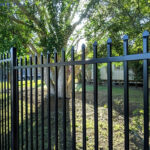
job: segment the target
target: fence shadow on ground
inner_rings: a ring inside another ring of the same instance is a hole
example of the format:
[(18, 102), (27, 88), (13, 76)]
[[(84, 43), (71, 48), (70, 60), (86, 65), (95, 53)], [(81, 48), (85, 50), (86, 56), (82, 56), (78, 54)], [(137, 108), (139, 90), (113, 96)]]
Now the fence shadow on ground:
[[(20, 150), (21, 149), (23, 144), (23, 149), (27, 149), (27, 145), (28, 145), (28, 149), (31, 149), (31, 117), (30, 110), (31, 106), (32, 105), (28, 104), (28, 118), (27, 120), (25, 114), (26, 113), (25, 109), (26, 105), (25, 106), (25, 102), (23, 99), (23, 122), (21, 122), (21, 100), (19, 100), (19, 145), (18, 145)], [(62, 99), (59, 99), (58, 102), (58, 145), (58, 149), (63, 149), (63, 116), (62, 103)], [(69, 113), (70, 112), (69, 107), (69, 101), (70, 100), (66, 99), (66, 141), (66, 146), (68, 150), (71, 149), (72, 145), (71, 130), (71, 121)], [(51, 124), (50, 123), (51, 128), (50, 129), (51, 135), (50, 139), (51, 145), (51, 149), (54, 150), (55, 148), (55, 111), (54, 106), (55, 104), (54, 97), (51, 97), (51, 116), (50, 120)], [(46, 97), (44, 100), (44, 150), (47, 150), (48, 148), (48, 105)], [(38, 148), (39, 150), (42, 149), (42, 119), (41, 114), (42, 106), (40, 102), (39, 101), (38, 112)], [(33, 149), (36, 149), (36, 123), (35, 119), (36, 115), (35, 110), (35, 104), (34, 101), (32, 106), (33, 110), (33, 114), (32, 112), (33, 118)], [(2, 148), (8, 148), (8, 131), (6, 134), (6, 146), (5, 143), (5, 132), (3, 132), (3, 143)], [(9, 142), (11, 147), (11, 129), (9, 129), (9, 132), (10, 140)], [(28, 127), (26, 128), (26, 121), (28, 120)], [(27, 131), (28, 141), (26, 138), (26, 129), (27, 129)], [(5, 127), (5, 121), (3, 124), (3, 127)], [(22, 135), (23, 134), (23, 138), (22, 140)], [(30, 103), (29, 99), (28, 102), (29, 103)], [(22, 133), (22, 129), (23, 129), (23, 133)]]
[[(66, 115), (67, 113), (66, 120), (66, 125), (67, 133), (66, 131), (67, 140), (67, 144), (66, 142), (67, 148), (68, 150), (72, 149), (72, 125), (72, 121), (71, 114), (72, 110), (69, 103), (71, 103), (71, 99), (66, 99)], [(19, 97), (19, 149), (21, 149), (22, 141), (21, 131), (23, 126), (23, 149), (26, 149), (26, 141), (27, 143), (26, 136), (26, 121), (25, 112), (26, 114), (25, 107), (26, 107), (25, 102), (25, 98), (23, 98), (23, 124), (21, 121), (21, 101)], [(63, 108), (62, 104), (63, 100), (59, 98), (58, 103), (58, 114), (59, 118), (58, 119), (58, 149), (63, 149), (63, 112), (62, 108)], [(51, 123), (51, 150), (55, 149), (55, 102), (54, 97), (51, 97), (51, 119), (50, 117)], [(46, 97), (44, 100), (44, 145), (45, 149), (48, 149), (48, 114), (47, 109), (48, 111), (48, 105)], [(39, 104), (38, 109), (38, 136), (38, 145), (39, 149), (42, 149), (42, 142), (41, 144), (42, 138), (42, 134), (41, 129), (42, 131), (42, 126), (41, 109), (42, 111), (41, 98), (40, 92), (39, 90), (38, 101)], [(143, 140), (140, 135), (136, 133), (138, 132), (133, 132), (132, 135), (131, 139), (130, 139), (132, 143), (134, 143), (133, 147), (139, 148), (142, 149), (143, 147)], [(30, 108), (31, 108), (30, 101), (30, 96), (28, 96), (28, 149), (30, 149), (31, 145), (31, 127), (30, 129), (31, 123), (30, 124), (31, 119)], [(35, 108), (35, 98), (33, 94), (33, 106), (32, 104), (33, 112), (33, 149), (35, 149), (36, 141), (36, 128), (35, 115), (36, 117)], [(82, 138), (82, 133), (79, 133), (81, 131), (82, 132), (82, 128), (80, 127), (82, 124), (82, 116), (81, 112), (76, 112), (79, 113), (76, 117), (77, 119), (76, 126), (77, 124), (76, 128), (78, 128), (76, 133), (81, 135), (77, 136), (81, 138)], [(93, 100), (91, 95), (93, 95), (93, 92), (89, 93), (87, 93), (87, 114), (89, 110), (90, 105), (93, 111)], [(105, 103), (104, 103), (100, 100), (104, 99), (106, 103), (107, 99), (107, 94), (103, 92), (103, 99), (102, 96), (101, 98), (102, 94), (100, 91), (99, 96), (100, 94), (99, 99), (102, 103), (99, 102), (99, 108), (104, 108)], [(81, 102), (82, 98), (81, 99), (82, 93), (80, 92), (76, 92), (76, 99), (78, 99), (77, 103), (78, 103), (77, 107), (81, 107), (79, 101)], [(108, 120), (106, 118), (102, 123), (100, 119), (99, 121), (100, 125), (99, 130), (100, 132), (103, 129), (104, 121), (107, 121), (104, 128), (106, 128)], [(119, 106), (122, 107), (124, 106), (120, 104), (123, 102), (124, 101), (120, 101), (121, 103), (115, 104), (118, 109)], [(80, 149), (82, 149), (82, 141), (78, 141), (78, 146), (80, 143)], [(92, 137), (88, 137), (87, 142), (87, 146), (89, 142), (90, 144), (90, 138)], [(93, 119), (93, 113), (89, 112), (91, 113), (89, 117), (91, 118), (92, 117)], [(87, 123), (92, 120), (87, 117)], [(95, 129), (93, 128), (95, 127), (90, 125), (90, 128)], [(5, 145), (5, 138), (5, 136), (3, 141)], [(81, 128), (80, 131), (79, 131), (78, 132), (79, 128)], [(6, 136), (8, 136), (8, 132), (7, 134), (6, 132)], [(116, 108), (114, 109), (119, 112)], [(119, 113), (119, 115), (124, 115)], [(122, 124), (123, 122), (123, 117), (122, 119)], [(123, 133), (123, 129), (121, 128), (121, 129)], [(27, 94), (30, 95), (30, 92)], [(116, 120), (119, 117), (117, 116)], [(10, 136), (12, 134), (10, 133), (9, 133)], [(7, 140), (9, 138), (7, 137), (6, 137)], [(104, 138), (107, 138), (107, 134), (106, 137)], [(91, 146), (94, 146), (94, 142), (93, 145)], [(102, 117), (105, 118), (105, 116)], [(5, 126), (5, 124), (2, 125)], [(88, 131), (88, 126), (87, 129)], [(115, 126), (114, 129), (115, 131)], [(90, 133), (93, 134), (95, 133)]]
[[(58, 102), (58, 149), (63, 149), (63, 115), (62, 104), (62, 100), (59, 99)], [(49, 118), (51, 123), (50, 125), (51, 127), (50, 129), (51, 135), (50, 139), (51, 147), (52, 150), (55, 149), (55, 111), (54, 107), (55, 105), (54, 97), (51, 97), (51, 108), (50, 113), (51, 111), (51, 117)], [(45, 150), (48, 149), (48, 107), (47, 109), (48, 105), (46, 97), (44, 100), (44, 148)], [(68, 102), (66, 99), (66, 131), (67, 145), (66, 143), (67, 149), (71, 149), (71, 127), (69, 115), (69, 109)], [(39, 149), (42, 149), (42, 118), (41, 116), (42, 106), (43, 105), (39, 104), (38, 109), (38, 145)], [(33, 149), (35, 149), (36, 145), (36, 124), (35, 119), (36, 113), (34, 112), (33, 115)], [(31, 144), (31, 120), (30, 115), (29, 113), (28, 120), (28, 146), (30, 150)], [(26, 149), (26, 143), (27, 141), (25, 137), (26, 135), (25, 130), (26, 132), (26, 121), (25, 119), (23, 123), (24, 129), (24, 134), (23, 132), (24, 142), (24, 149)], [(21, 130), (22, 122), (19, 126), (19, 138), (21, 142)], [(19, 143), (19, 145), (20, 147), (22, 143)], [(30, 112), (30, 109), (29, 110)], [(34, 111), (34, 108), (33, 110)]]

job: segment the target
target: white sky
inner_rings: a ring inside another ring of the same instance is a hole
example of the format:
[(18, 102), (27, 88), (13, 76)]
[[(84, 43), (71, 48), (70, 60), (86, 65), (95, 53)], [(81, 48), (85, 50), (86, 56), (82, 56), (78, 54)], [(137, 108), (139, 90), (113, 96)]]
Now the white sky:
[[(83, 28), (86, 23), (86, 20), (83, 20), (76, 28), (73, 34), (82, 29), (81, 33), (79, 34), (81, 34), (83, 38), (79, 40), (76, 46), (76, 50), (78, 51), (82, 50), (81, 49), (82, 44), (86, 44), (86, 39), (83, 37), (84, 33), (84, 29)], [(79, 14), (75, 14), (77, 15), (75, 16), (73, 21), (72, 24), (76, 22), (80, 19)], [(83, 5), (89, 1), (87, 0), (81, 0), (80, 3), (81, 4), (80, 7), (83, 8)]]

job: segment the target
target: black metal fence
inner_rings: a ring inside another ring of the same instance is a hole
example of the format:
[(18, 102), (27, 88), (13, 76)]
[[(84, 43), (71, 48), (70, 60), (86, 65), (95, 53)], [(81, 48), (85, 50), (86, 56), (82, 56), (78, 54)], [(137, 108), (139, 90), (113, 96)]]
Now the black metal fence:
[[(0, 94), (0, 150), (9, 149), (15, 150), (20, 149), (43, 149), (60, 149), (58, 145), (59, 136), (63, 136), (61, 143), (63, 150), (67, 149), (67, 116), (66, 78), (66, 67), (71, 65), (72, 83), (72, 98), (71, 100), (72, 110), (70, 110), (72, 113), (70, 140), (72, 144), (72, 150), (76, 149), (76, 116), (75, 93), (75, 65), (82, 65), (82, 136), (82, 149), (87, 149), (86, 144), (87, 133), (86, 128), (86, 89), (85, 70), (86, 64), (94, 64), (93, 72), (94, 78), (93, 86), (94, 92), (93, 94), (94, 98), (93, 105), (94, 103), (94, 145), (93, 149), (98, 150), (100, 142), (99, 140), (98, 117), (98, 84), (97, 69), (98, 71), (97, 63), (107, 63), (108, 91), (108, 149), (113, 149), (113, 132), (112, 109), (112, 70), (111, 66), (112, 62), (123, 62), (124, 66), (124, 141), (125, 145), (124, 149), (129, 150), (129, 103), (128, 70), (128, 61), (143, 60), (143, 72), (144, 116), (144, 149), (149, 150), (149, 112), (148, 77), (148, 61), (150, 58), (150, 53), (148, 53), (148, 40), (149, 34), (147, 30), (143, 34), (143, 54), (138, 54), (128, 55), (128, 36), (124, 36), (123, 41), (124, 56), (111, 57), (112, 43), (111, 39), (108, 39), (107, 44), (107, 52), (108, 56), (105, 58), (97, 58), (97, 43), (93, 43), (93, 59), (89, 60), (85, 60), (85, 45), (82, 46), (82, 60), (78, 61), (75, 61), (74, 56), (74, 48), (71, 49), (71, 62), (65, 62), (65, 51), (62, 49), (62, 61), (57, 63), (57, 51), (54, 52), (54, 63), (50, 63), (50, 53), (47, 54), (47, 63), (44, 64), (43, 59), (43, 55), (41, 55), (41, 64), (37, 64), (38, 57), (35, 54), (34, 64), (32, 61), (32, 57), (29, 58), (29, 65), (26, 57), (24, 61), (24, 66), (22, 58), (18, 61), (16, 54), (17, 52), (15, 48), (11, 48), (11, 56), (4, 57), (5, 55), (1, 56), (0, 65), (0, 73), (1, 77), (0, 86), (1, 89)], [(58, 79), (58, 67), (63, 66), (63, 83), (62, 91), (63, 89), (62, 108), (62, 122), (59, 126), (59, 114)], [(50, 89), (51, 89), (50, 78), (51, 74), (50, 69), (54, 68), (55, 77), (54, 86), (55, 84), (54, 105), (54, 113), (51, 112), (51, 98)], [(47, 70), (47, 87), (45, 91), (44, 86), (44, 70)], [(45, 107), (44, 100), (44, 94), (47, 93), (47, 102)], [(38, 79), (38, 69), (41, 72), (40, 81)], [(56, 128), (51, 127), (51, 121), (55, 120), (54, 127)], [(28, 79), (28, 72), (30, 69), (30, 79)], [(39, 98), (42, 106), (39, 109)], [(52, 137), (53, 129), (56, 136)], [(25, 71), (25, 80), (23, 76), (23, 71)], [(62, 128), (62, 132), (58, 132), (60, 127)], [(45, 118), (45, 111), (47, 117)], [(54, 138), (54, 144), (52, 138)]]

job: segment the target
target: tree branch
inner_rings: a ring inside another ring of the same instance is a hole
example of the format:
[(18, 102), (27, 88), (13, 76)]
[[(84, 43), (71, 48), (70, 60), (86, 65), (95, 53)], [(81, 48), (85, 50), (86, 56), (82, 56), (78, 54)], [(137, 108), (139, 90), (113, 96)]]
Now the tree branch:
[(31, 20), (33, 20), (36, 25), (40, 27), (41, 23), (40, 24), (40, 20), (39, 20), (35, 17), (36, 16), (28, 12), (24, 6), (19, 4), (21, 3), (17, 0), (13, 0), (20, 9), (20, 11), (21, 11)]
[(27, 10), (22, 4), (21, 6), (18, 0), (13, 0), (20, 9), (21, 12), (26, 15), (28, 19), (33, 21), (38, 27), (40, 29), (41, 29), (40, 33), (41, 31), (42, 35), (46, 35), (46, 31), (45, 27), (40, 20), (36, 17), (35, 16), (35, 15), (27, 11)]
[(89, 11), (91, 7), (91, 6), (95, 6), (95, 4), (99, 1), (97, 0), (93, 0), (95, 1), (91, 0), (87, 6), (86, 9), (82, 14), (79, 20), (72, 25), (72, 33), (74, 31), (77, 26), (78, 25), (82, 22), (84, 18), (86, 18)]
[(32, 43), (30, 43), (27, 45), (31, 48), (34, 53), (37, 53), (37, 50)]

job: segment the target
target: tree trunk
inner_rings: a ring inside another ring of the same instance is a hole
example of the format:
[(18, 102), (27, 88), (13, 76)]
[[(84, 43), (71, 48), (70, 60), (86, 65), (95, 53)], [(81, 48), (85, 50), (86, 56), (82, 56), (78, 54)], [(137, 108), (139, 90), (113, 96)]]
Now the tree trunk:
[(64, 78), (63, 70), (63, 66), (61, 66), (58, 71), (58, 97), (62, 98), (63, 96), (63, 88), (64, 82), (63, 78)]
[[(53, 96), (55, 94), (54, 83), (53, 85), (54, 76), (53, 78), (53, 73), (50, 69), (50, 92)], [(48, 73), (46, 67), (44, 70), (44, 80), (46, 85), (48, 86)]]
[[(61, 98), (63, 97), (63, 87), (64, 83), (63, 78), (64, 74), (63, 73), (63, 67), (62, 66), (58, 68), (58, 80), (57, 78), (58, 82), (58, 97)], [(50, 91), (53, 96), (55, 93), (55, 85), (54, 80), (55, 82), (54, 71), (53, 73), (51, 69), (50, 72)], [(47, 81), (48, 77), (47, 69), (45, 67), (44, 72), (44, 79), (47, 86), (48, 86), (48, 79)]]

